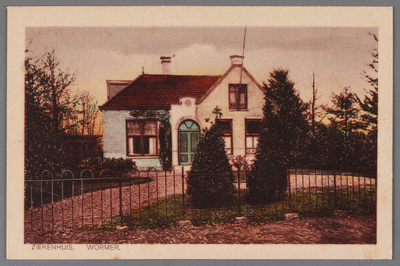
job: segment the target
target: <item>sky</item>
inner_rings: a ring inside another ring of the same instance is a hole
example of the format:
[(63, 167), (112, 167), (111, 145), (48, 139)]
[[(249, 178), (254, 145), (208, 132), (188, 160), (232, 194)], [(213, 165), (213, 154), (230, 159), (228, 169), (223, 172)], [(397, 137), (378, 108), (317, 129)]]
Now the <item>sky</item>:
[[(106, 101), (107, 95), (106, 80), (132, 80), (142, 73), (142, 67), (146, 74), (161, 74), (160, 56), (172, 56), (171, 74), (182, 75), (222, 75), (230, 66), (229, 55), (242, 54), (244, 34), (244, 28), (240, 27), (35, 27), (26, 28), (26, 45), (29, 51), (26, 56), (40, 57), (46, 51), (54, 50), (62, 70), (75, 74), (76, 80), (71, 89), (73, 93), (80, 91), (89, 91), (101, 106)], [(314, 72), (318, 99), (317, 104), (330, 104), (333, 93), (339, 94), (344, 87), (348, 87), (362, 98), (370, 87), (363, 75), (363, 71), (369, 71), (368, 64), (372, 62), (371, 51), (378, 46), (371, 34), (379, 35), (377, 28), (367, 28), (281, 27), (247, 27), (246, 34), (244, 65), (259, 83), (267, 82), (270, 72), (277, 68), (288, 69), (290, 77), (303, 100), (307, 102), (312, 98), (312, 77)]]

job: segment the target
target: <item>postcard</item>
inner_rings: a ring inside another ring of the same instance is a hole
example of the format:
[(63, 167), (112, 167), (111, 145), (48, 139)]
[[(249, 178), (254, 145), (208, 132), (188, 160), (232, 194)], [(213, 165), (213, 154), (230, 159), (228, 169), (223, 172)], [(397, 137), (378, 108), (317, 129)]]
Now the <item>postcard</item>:
[(8, 7), (7, 125), (7, 259), (392, 259), (392, 253), (393, 9), (388, 7), (159, 7)]

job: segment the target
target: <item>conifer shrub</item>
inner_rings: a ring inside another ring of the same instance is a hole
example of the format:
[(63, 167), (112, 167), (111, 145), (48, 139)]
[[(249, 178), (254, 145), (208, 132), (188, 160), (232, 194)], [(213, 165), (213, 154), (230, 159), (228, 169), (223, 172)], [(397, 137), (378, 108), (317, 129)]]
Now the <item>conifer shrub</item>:
[(205, 130), (198, 144), (191, 170), (189, 173), (187, 182), (188, 188), (188, 193), (191, 197), (191, 202), (195, 207), (204, 208), (219, 207), (232, 201), (234, 193), (234, 189), (233, 182), (234, 178), (231, 166), (225, 151), (225, 145), (224, 141), (221, 137), (221, 131), (217, 125), (213, 125), (210, 129)]
[(294, 83), (288, 77), (288, 71), (278, 69), (270, 73), (271, 77), (268, 81), (268, 84), (264, 84), (265, 92), (265, 104), (263, 108), (263, 118), (261, 128), (262, 128), (255, 158), (248, 180), (248, 201), (253, 204), (264, 203), (282, 199), (287, 189), (287, 170), (289, 169), (306, 167), (309, 163), (307, 153), (308, 131), (309, 129), (306, 118), (308, 105), (303, 102), (294, 88)]

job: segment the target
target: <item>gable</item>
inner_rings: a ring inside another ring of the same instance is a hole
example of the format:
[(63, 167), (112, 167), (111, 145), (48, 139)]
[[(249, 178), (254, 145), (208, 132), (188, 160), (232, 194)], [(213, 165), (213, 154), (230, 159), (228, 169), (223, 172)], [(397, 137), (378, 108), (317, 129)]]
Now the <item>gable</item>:
[[(230, 75), (231, 75), (233, 70), (236, 70), (241, 69), (236, 65), (232, 65), (218, 80), (200, 99), (198, 102), (199, 103), (203, 102), (225, 79)], [(253, 82), (257, 88), (261, 90), (264, 94), (265, 90), (264, 89), (248, 71), (245, 67), (241, 67), (242, 75), (242, 77), (245, 76), (247, 76), (251, 82)], [(239, 83), (240, 81), (238, 80), (233, 83)], [(240, 77), (240, 75), (237, 76)]]

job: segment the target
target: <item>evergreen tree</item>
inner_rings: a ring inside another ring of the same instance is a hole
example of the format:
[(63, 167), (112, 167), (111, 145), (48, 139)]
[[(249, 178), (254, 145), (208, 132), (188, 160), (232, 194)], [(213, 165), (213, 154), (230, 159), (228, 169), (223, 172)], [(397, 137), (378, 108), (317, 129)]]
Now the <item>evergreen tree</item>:
[(258, 145), (256, 156), (248, 182), (249, 195), (248, 200), (252, 203), (259, 203), (271, 201), (281, 198), (286, 190), (287, 182), (286, 170), (293, 168), (304, 167), (309, 164), (306, 154), (309, 127), (307, 123), (307, 115), (308, 105), (303, 102), (294, 87), (294, 83), (289, 79), (288, 70), (277, 69), (270, 73), (270, 78), (264, 86), (266, 91), (265, 96), (265, 103), (263, 110), (262, 130)]
[(346, 136), (355, 130), (364, 129), (364, 124), (360, 120), (359, 115), (358, 98), (355, 93), (350, 92), (349, 87), (345, 87), (340, 94), (333, 94), (332, 99), (333, 107), (325, 108), (328, 114), (333, 115), (329, 118), (332, 124), (333, 123), (337, 125), (337, 127), (344, 131)]
[[(377, 166), (377, 153), (378, 131), (378, 66), (379, 56), (377, 47), (372, 52), (373, 61), (368, 65), (372, 73), (368, 73), (364, 70), (364, 75), (367, 81), (372, 87), (362, 101), (359, 98), (358, 101), (363, 112), (362, 113), (361, 118), (365, 125), (368, 131), (367, 138), (367, 145), (363, 154), (362, 162), (367, 165), (376, 172)], [(372, 34), (372, 35), (377, 43), (378, 39), (376, 35)]]
[(363, 156), (365, 144), (365, 134), (361, 131), (353, 131), (348, 134), (341, 128), (339, 127), (337, 123), (331, 123), (327, 125), (322, 123), (318, 123), (317, 128), (317, 136), (314, 147), (317, 151), (317, 155), (315, 158), (315, 164), (317, 168), (336, 170), (342, 170), (347, 169), (351, 170), (357, 168), (360, 164), (360, 158)]
[(199, 141), (190, 173), (189, 173), (187, 182), (188, 188), (188, 194), (191, 195), (191, 201), (194, 206), (203, 208), (220, 206), (224, 203), (232, 199), (234, 191), (233, 182), (234, 179), (232, 169), (225, 151), (225, 144), (221, 136), (220, 128), (214, 124), (211, 128), (206, 130)]
[(367, 150), (368, 141), (365, 134), (366, 124), (360, 116), (359, 100), (356, 94), (349, 91), (349, 88), (345, 87), (340, 94), (334, 94), (332, 101), (334, 106), (326, 109), (327, 113), (332, 116), (328, 119), (332, 122), (328, 126), (327, 136), (320, 136), (320, 138), (325, 139), (326, 145), (326, 149), (331, 151), (331, 157), (327, 164), (332, 166), (329, 168), (357, 170), (363, 165), (363, 159)]

